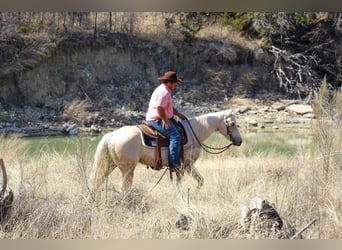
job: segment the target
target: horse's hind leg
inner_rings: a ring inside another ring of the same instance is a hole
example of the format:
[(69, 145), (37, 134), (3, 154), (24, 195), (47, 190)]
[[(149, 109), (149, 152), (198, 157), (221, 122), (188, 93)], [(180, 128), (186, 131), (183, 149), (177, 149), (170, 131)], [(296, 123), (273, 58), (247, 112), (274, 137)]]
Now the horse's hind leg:
[(125, 164), (124, 166), (120, 166), (120, 168), (122, 175), (123, 182), (122, 183), (122, 191), (124, 192), (128, 191), (131, 187), (133, 182), (134, 175), (134, 171), (136, 166), (136, 164)]
[(91, 191), (93, 195), (95, 194), (98, 189), (104, 182), (109, 175), (115, 168), (115, 164), (113, 163), (109, 164), (108, 162), (107, 164), (104, 168), (104, 166), (97, 168), (92, 179), (91, 185)]
[(91, 181), (90, 191), (89, 198), (94, 201), (97, 191), (104, 182), (105, 182), (106, 178), (108, 178), (109, 174), (114, 170), (115, 166), (114, 164), (110, 164), (112, 165), (110, 167), (102, 168), (97, 169)]

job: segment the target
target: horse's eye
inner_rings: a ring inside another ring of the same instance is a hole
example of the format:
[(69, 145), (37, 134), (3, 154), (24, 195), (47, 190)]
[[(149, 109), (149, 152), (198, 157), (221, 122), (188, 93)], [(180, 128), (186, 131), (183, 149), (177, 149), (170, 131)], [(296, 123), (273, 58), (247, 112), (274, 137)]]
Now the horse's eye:
[(231, 121), (233, 122), (230, 122), (230, 126), (234, 127), (235, 126), (235, 122)]

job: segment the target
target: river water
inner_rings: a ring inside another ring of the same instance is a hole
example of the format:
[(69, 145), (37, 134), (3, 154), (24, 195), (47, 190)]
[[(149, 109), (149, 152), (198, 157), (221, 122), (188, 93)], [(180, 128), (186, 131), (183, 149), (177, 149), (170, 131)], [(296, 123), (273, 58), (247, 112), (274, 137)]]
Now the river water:
[(63, 154), (75, 154), (79, 145), (83, 145), (87, 150), (89, 152), (95, 152), (96, 148), (101, 136), (88, 137), (66, 136), (52, 136), (48, 137), (26, 137), (21, 139), (28, 143), (24, 151), (25, 155), (35, 157), (33, 156), (38, 156), (42, 154), (50, 153)]
[[(307, 149), (310, 147), (312, 139), (312, 134), (311, 130), (271, 130), (255, 130), (241, 131), (243, 138), (243, 144), (239, 147), (230, 147), (228, 154), (238, 155), (241, 154), (248, 156), (255, 154), (265, 154), (263, 155), (274, 154), (292, 156), (300, 149)], [(21, 138), (28, 143), (24, 151), (25, 155), (34, 157), (43, 154), (51, 153), (64, 154), (75, 154), (80, 145), (90, 153), (95, 153), (96, 147), (102, 136), (84, 137), (72, 137), (68, 136), (64, 137), (54, 136), (49, 137), (39, 137)], [(222, 135), (215, 133), (205, 141), (205, 144), (215, 147), (227, 146), (228, 142)], [(203, 152), (201, 157), (207, 157), (207, 153)]]

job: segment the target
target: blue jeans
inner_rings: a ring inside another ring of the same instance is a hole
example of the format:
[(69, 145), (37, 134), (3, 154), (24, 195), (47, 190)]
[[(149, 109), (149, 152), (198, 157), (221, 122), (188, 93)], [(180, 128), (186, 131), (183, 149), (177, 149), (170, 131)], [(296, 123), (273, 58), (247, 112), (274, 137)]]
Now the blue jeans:
[(181, 138), (180, 134), (178, 130), (172, 121), (170, 121), (170, 128), (168, 129), (163, 128), (163, 124), (161, 119), (156, 121), (148, 121), (149, 124), (155, 129), (160, 132), (168, 138), (170, 142), (169, 144), (168, 153), (168, 157), (169, 167), (176, 167), (181, 165), (180, 162), (180, 150)]

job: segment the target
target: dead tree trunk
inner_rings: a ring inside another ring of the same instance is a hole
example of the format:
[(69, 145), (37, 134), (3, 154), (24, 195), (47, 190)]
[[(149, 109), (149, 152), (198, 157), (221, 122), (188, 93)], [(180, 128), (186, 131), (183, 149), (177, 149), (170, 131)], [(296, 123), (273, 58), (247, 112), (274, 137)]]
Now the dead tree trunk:
[(4, 219), (8, 213), (12, 205), (13, 199), (14, 199), (14, 195), (12, 191), (6, 192), (7, 186), (7, 175), (3, 159), (0, 159), (0, 166), (2, 173), (2, 188), (0, 192), (0, 221), (4, 220)]
[(94, 37), (97, 37), (98, 32), (97, 28), (98, 29), (97, 25), (98, 19), (98, 14), (99, 13), (95, 12), (94, 23)]

